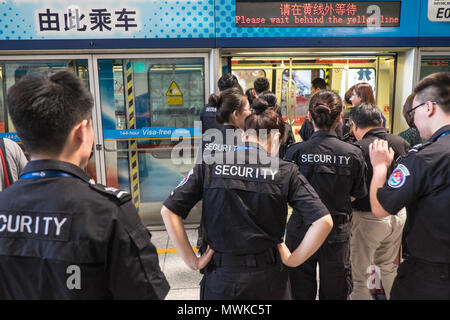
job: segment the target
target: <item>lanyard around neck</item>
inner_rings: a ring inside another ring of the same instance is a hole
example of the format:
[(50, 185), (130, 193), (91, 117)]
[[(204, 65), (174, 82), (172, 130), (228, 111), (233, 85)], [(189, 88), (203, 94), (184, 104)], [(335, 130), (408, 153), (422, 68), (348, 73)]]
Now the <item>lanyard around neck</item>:
[(21, 176), (20, 179), (34, 179), (43, 178), (62, 177), (66, 177), (75, 178), (75, 176), (71, 174), (62, 171), (54, 170), (45, 170), (41, 171), (36, 171), (27, 173)]

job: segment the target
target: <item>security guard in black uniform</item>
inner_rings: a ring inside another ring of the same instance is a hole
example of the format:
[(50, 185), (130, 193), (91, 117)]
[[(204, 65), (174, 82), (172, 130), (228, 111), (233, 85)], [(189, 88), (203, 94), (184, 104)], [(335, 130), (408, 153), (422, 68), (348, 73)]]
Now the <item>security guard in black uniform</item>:
[[(208, 104), (200, 111), (200, 119), (202, 122), (202, 133), (204, 133), (210, 129), (221, 129), (222, 124), (216, 120), (216, 113), (219, 106), (217, 102), (217, 96), (213, 93), (209, 98)], [(217, 83), (220, 93), (230, 88), (234, 87), (240, 90), (241, 94), (243, 91), (239, 84), (238, 79), (234, 75), (230, 73), (226, 73), (219, 79)]]
[(19, 180), (0, 194), (0, 299), (163, 299), (169, 291), (169, 285), (159, 266), (156, 250), (150, 240), (151, 235), (143, 225), (127, 192), (95, 184), (83, 170), (87, 164), (92, 148), (94, 134), (90, 117), (93, 105), (92, 95), (80, 80), (67, 70), (56, 73), (34, 73), (27, 75), (10, 89), (8, 96), (8, 108), (18, 134), (31, 156), (31, 160), (22, 172)]
[(379, 217), (395, 214), (403, 207), (407, 208), (409, 227), (406, 237), (410, 255), (399, 267), (391, 292), (391, 299), (450, 299), (450, 210), (450, 105), (450, 73), (443, 72), (429, 75), (420, 81), (414, 90), (415, 96), (412, 109), (414, 122), (423, 139), (430, 139), (426, 143), (413, 147), (406, 158), (399, 164), (386, 181), (386, 173), (393, 159), (393, 149), (389, 150), (386, 142), (382, 140), (375, 140), (370, 147), (370, 157), (374, 169), (372, 182), (370, 188), (370, 197), (372, 212)]
[[(193, 269), (203, 268), (212, 257), (212, 261), (206, 268), (201, 285), (201, 299), (285, 299), (290, 298), (287, 269), (283, 267), (276, 246), (281, 243), (285, 228), (287, 213), (287, 201), (295, 210), (295, 214), (301, 215), (306, 224), (312, 224), (310, 233), (305, 239), (304, 246), (290, 256), (281, 244), (283, 261), (300, 263), (309, 257), (321, 244), (331, 230), (332, 222), (327, 210), (313, 189), (299, 172), (295, 164), (284, 161), (275, 156), (278, 151), (280, 135), (283, 136), (285, 127), (280, 116), (272, 110), (267, 110), (261, 114), (252, 113), (245, 121), (246, 136), (244, 145), (239, 147), (232, 153), (231, 162), (227, 162), (231, 153), (222, 153), (222, 162), (216, 157), (216, 163), (208, 164), (204, 163), (196, 165), (188, 178), (184, 180), (165, 201), (161, 212), (167, 229), (171, 238), (186, 264)], [(189, 244), (183, 225), (182, 219), (186, 218), (193, 206), (203, 198), (203, 218), (210, 247), (200, 258), (196, 257)], [(258, 135), (261, 129), (270, 130), (268, 136)]]
[[(289, 269), (289, 275), (294, 299), (302, 299), (315, 300), (317, 293), (316, 269), (319, 262), (320, 267), (320, 282), (319, 299), (347, 299), (352, 290), (352, 279), (350, 257), (350, 240), (352, 211), (351, 206), (351, 198), (361, 198), (367, 195), (366, 179), (366, 166), (362, 151), (357, 147), (339, 140), (335, 132), (335, 128), (341, 120), (342, 100), (337, 94), (331, 91), (320, 90), (311, 98), (309, 108), (309, 116), (315, 128), (315, 132), (308, 141), (292, 145), (288, 148), (285, 159), (295, 161), (299, 166), (299, 170), (308, 180), (317, 192), (329, 211), (333, 219), (334, 227), (324, 244), (311, 258), (299, 267)], [(297, 216), (293, 215), (290, 219), (287, 226), (286, 243), (289, 249), (294, 250), (302, 240), (308, 230), (309, 226)]]
[[(202, 145), (197, 155), (196, 163), (200, 163), (207, 159), (214, 162), (214, 157), (216, 153), (229, 152), (233, 152), (236, 148), (242, 144), (242, 135), (245, 118), (251, 113), (249, 103), (247, 98), (238, 87), (232, 87), (221, 92), (219, 96), (213, 94), (210, 98), (210, 101), (214, 101), (214, 105), (217, 105), (217, 111), (215, 115), (218, 124), (221, 124), (220, 130), (211, 128), (205, 132), (202, 138)], [(207, 245), (204, 236), (203, 220), (202, 218), (198, 231), (197, 247), (201, 253), (205, 252)], [(225, 77), (224, 75), (221, 80)]]

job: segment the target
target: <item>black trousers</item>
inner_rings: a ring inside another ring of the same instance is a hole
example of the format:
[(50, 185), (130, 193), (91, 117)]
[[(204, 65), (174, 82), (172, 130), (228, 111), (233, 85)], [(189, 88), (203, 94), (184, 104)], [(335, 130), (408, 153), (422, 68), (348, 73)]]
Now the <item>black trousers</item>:
[(277, 249), (272, 248), (269, 252), (253, 255), (234, 256), (227, 254), (215, 253), (209, 266), (204, 269), (204, 275), (200, 285), (200, 300), (284, 300), (291, 299), (287, 268), (282, 264)]
[(408, 259), (401, 263), (397, 271), (397, 276), (394, 281), (391, 291), (391, 300), (426, 300), (430, 299), (437, 300), (450, 300), (450, 282), (449, 278), (450, 268), (450, 264), (429, 263), (422, 260), (419, 260), (413, 257), (409, 257)]
[[(346, 216), (333, 216), (334, 225), (332, 231), (318, 251), (299, 267), (293, 268), (288, 268), (293, 299), (300, 300), (315, 300), (317, 293), (317, 283), (316, 276), (317, 264), (319, 264), (319, 277), (320, 281), (319, 300), (347, 300), (353, 288), (350, 255), (350, 244), (351, 222)], [(287, 227), (286, 244), (292, 253), (301, 242), (309, 227), (291, 218)]]

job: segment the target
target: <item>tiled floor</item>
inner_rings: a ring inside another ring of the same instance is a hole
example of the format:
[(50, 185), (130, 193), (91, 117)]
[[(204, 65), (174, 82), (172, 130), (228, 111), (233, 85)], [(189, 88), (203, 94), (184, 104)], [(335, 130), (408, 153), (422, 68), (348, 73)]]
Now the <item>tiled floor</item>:
[[(152, 237), (152, 242), (156, 247), (160, 253), (158, 254), (160, 266), (170, 284), (171, 288), (166, 298), (168, 300), (198, 300), (199, 298), (200, 285), (199, 285), (202, 275), (197, 271), (190, 270), (185, 264), (178, 253), (173, 250), (175, 248), (166, 231), (151, 231)], [(186, 231), (192, 246), (195, 247), (197, 240), (197, 230), (196, 226), (186, 226)]]

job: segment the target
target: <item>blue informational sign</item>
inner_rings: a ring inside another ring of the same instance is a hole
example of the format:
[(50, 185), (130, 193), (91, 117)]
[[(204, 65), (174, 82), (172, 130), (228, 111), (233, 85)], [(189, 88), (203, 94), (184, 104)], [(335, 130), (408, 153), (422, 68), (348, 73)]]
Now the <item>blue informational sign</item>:
[(7, 138), (16, 142), (20, 142), (20, 140), (18, 136), (15, 132), (10, 132), (12, 133), (0, 133), (0, 138)]
[(134, 129), (112, 130), (104, 130), (103, 135), (105, 140), (136, 139), (167, 139), (181, 137), (201, 137), (202, 135), (199, 128), (185, 128), (163, 127), (146, 127), (139, 129)]
[(104, 0), (48, 0), (44, 1), (30, 0), (7, 0), (0, 2), (0, 40), (70, 39), (98, 39), (113, 38), (118, 39), (131, 38), (135, 39), (158, 38), (214, 38), (214, 0), (189, 1), (181, 0), (177, 1), (141, 0), (114, 1)]
[[(128, 48), (241, 47), (362, 46), (417, 46), (422, 44), (448, 46), (450, 37), (450, 8), (438, 6), (445, 1), (433, 0), (395, 0), (373, 1), (358, 0), (298, 1), (294, 0), (278, 1), (258, 1), (274, 5), (273, 14), (280, 19), (263, 23), (261, 19), (245, 17), (249, 12), (255, 15), (262, 10), (256, 1), (234, 0), (203, 0), (197, 1), (175, 0), (130, 0), (126, 1), (86, 0), (65, 1), (61, 0), (0, 0), (0, 49), (30, 49), (63, 48), (67, 49), (86, 48)], [(28, 44), (28, 40), (45, 40), (49, 42)], [(395, 3), (400, 4), (400, 16), (396, 7)], [(11, 40), (8, 45), (1, 40)], [(373, 21), (381, 21), (378, 27)], [(241, 3), (246, 3), (243, 12)], [(252, 2), (256, 7), (252, 11)], [(290, 22), (283, 26), (284, 21)]]

